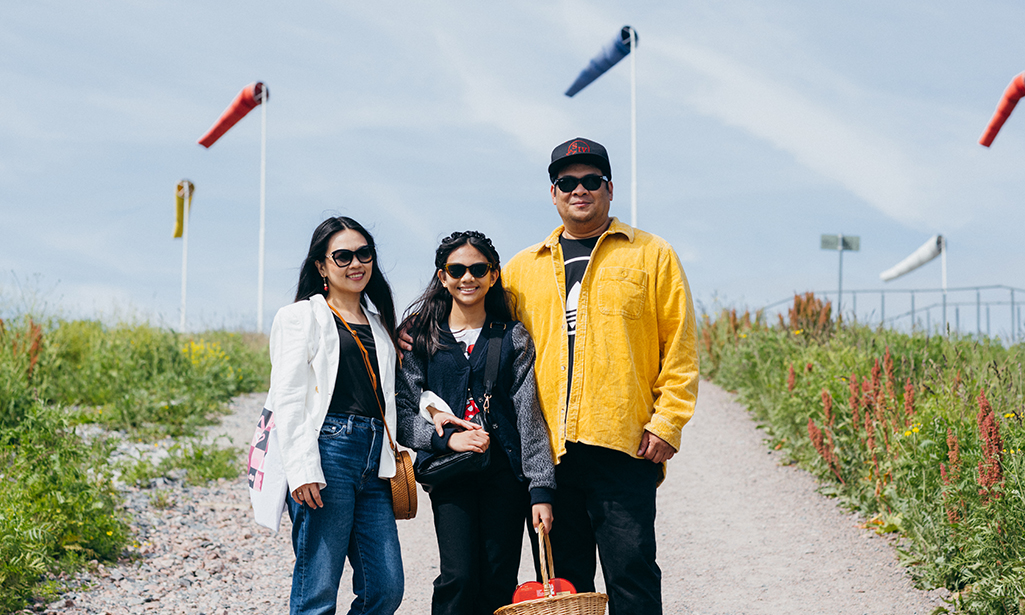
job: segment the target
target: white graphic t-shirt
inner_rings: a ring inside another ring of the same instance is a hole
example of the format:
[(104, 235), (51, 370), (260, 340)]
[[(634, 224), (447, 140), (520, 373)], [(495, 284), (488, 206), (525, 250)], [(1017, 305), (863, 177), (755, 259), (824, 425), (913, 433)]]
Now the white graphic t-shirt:
[[(472, 352), (475, 344), (483, 328), (477, 328), (475, 329), (466, 329), (458, 331), (454, 331), (453, 335), (464, 351), (464, 355), (468, 358)], [(466, 420), (471, 420), (479, 413), (479, 409), (472, 395), (468, 395), (468, 398), (463, 417)]]

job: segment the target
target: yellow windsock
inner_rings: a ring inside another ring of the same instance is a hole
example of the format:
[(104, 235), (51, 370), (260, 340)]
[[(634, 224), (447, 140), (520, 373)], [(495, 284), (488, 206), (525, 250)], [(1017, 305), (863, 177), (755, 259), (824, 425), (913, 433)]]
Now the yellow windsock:
[(183, 233), (184, 219), (186, 214), (185, 207), (186, 193), (188, 196), (188, 209), (191, 210), (191, 202), (194, 191), (194, 184), (186, 179), (177, 183), (175, 195), (176, 218), (173, 237), (176, 238), (181, 238)]

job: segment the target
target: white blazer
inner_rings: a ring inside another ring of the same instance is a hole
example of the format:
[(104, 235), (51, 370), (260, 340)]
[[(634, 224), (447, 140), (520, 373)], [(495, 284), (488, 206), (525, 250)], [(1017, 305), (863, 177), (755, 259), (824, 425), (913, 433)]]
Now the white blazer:
[[(270, 351), (272, 367), (267, 406), (273, 412), (286, 478), (291, 492), (303, 484), (316, 483), (323, 489), (326, 484), (320, 461), (318, 439), (334, 390), (339, 364), (339, 335), (332, 312), (322, 295), (315, 295), (308, 300), (300, 301), (281, 308), (274, 318), (270, 339)], [(396, 427), (395, 369), (396, 355), (392, 341), (377, 314), (364, 309), (373, 333), (385, 404), (385, 419), (394, 437)], [(396, 471), (394, 453), (385, 435), (381, 434), (384, 439), (378, 477), (391, 479)]]

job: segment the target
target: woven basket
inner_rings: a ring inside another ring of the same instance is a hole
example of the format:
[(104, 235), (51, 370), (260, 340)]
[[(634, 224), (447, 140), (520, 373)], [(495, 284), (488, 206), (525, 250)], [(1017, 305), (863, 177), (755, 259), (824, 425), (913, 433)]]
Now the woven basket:
[(417, 512), (417, 495), (412, 460), (408, 451), (396, 451), (396, 474), (390, 481), (394, 514), (397, 520), (406, 520), (414, 518)]
[[(495, 615), (605, 615), (608, 598), (604, 593), (589, 592), (583, 593), (554, 596), (507, 605), (495, 611)], [(552, 594), (550, 580), (555, 575), (550, 543), (542, 523), (539, 529), (539, 559), (545, 593)]]

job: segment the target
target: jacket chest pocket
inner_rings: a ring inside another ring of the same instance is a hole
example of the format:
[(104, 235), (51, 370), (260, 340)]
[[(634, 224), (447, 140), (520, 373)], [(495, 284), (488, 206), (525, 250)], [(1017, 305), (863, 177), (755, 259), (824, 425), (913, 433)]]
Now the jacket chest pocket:
[(647, 272), (642, 270), (620, 267), (605, 267), (598, 271), (597, 293), (598, 309), (603, 315), (620, 316), (632, 319), (639, 319), (642, 314), (647, 293)]

